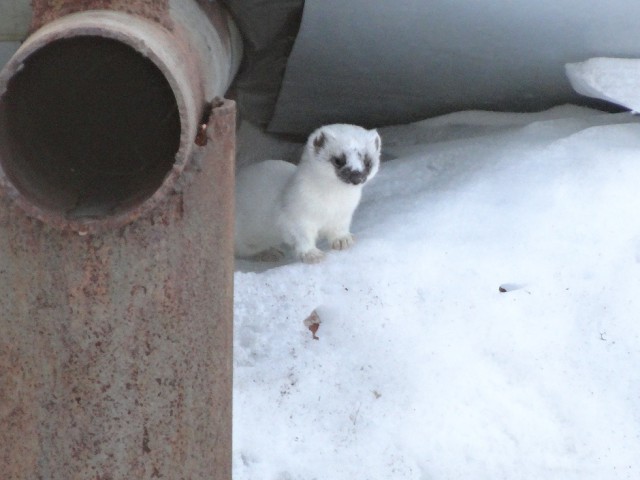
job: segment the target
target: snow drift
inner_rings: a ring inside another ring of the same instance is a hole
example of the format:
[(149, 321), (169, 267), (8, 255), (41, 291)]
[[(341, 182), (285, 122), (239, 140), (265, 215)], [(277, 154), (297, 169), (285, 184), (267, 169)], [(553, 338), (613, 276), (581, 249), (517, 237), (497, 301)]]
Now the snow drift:
[[(567, 105), (538, 114), (460, 113), (381, 131), (387, 161), (366, 191), (352, 228), (358, 240), (352, 250), (330, 253), (325, 263), (315, 266), (291, 263), (274, 266), (239, 262), (235, 278), (234, 478), (238, 480), (349, 479), (515, 479), (600, 480), (640, 478), (640, 200), (640, 123), (629, 114), (609, 114)], [(303, 322), (315, 310), (321, 320), (315, 340)]]

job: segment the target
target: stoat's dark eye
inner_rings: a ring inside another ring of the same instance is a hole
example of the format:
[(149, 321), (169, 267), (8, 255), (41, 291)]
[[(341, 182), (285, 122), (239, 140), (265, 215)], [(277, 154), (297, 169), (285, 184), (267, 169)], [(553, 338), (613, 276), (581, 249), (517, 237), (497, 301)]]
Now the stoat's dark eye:
[(364, 159), (364, 162), (365, 168), (370, 169), (372, 165), (372, 161), (370, 157), (367, 154)]
[(346, 159), (344, 155), (340, 156), (335, 156), (331, 158), (331, 163), (337, 168), (341, 168), (345, 166), (346, 164)]

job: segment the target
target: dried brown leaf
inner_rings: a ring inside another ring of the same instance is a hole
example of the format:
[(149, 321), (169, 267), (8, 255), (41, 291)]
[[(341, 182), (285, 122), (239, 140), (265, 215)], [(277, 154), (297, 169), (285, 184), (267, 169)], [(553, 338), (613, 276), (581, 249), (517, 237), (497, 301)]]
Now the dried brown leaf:
[(304, 321), (304, 325), (311, 331), (314, 340), (319, 340), (317, 334), (321, 321), (321, 320), (316, 310), (314, 310)]

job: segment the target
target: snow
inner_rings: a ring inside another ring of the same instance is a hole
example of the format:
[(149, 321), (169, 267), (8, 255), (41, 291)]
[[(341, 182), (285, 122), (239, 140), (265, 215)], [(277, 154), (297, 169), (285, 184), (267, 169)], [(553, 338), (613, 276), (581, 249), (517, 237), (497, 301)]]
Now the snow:
[[(426, 121), (381, 130), (386, 161), (374, 181), (366, 187), (352, 227), (358, 241), (351, 250), (330, 253), (321, 265), (238, 263), (235, 284), (234, 480), (381, 480), (500, 479), (603, 480), (640, 478), (640, 200), (640, 122), (631, 114), (609, 114), (568, 105), (538, 114), (458, 113)], [(320, 320), (316, 341), (303, 322), (316, 310)]]
[(572, 63), (565, 65), (566, 73), (574, 89), (584, 95), (608, 101), (628, 108), (636, 112), (640, 111), (640, 59), (596, 57), (580, 63)]

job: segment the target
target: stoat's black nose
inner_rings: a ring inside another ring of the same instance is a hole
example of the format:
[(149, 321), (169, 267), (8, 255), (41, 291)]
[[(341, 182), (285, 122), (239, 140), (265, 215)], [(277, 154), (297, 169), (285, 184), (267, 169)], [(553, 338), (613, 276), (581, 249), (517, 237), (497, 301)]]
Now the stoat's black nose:
[(359, 185), (365, 183), (367, 176), (366, 172), (356, 170), (352, 170), (347, 167), (338, 170), (338, 177), (344, 182), (348, 184), (355, 185)]
[(357, 172), (352, 172), (349, 177), (349, 180), (351, 184), (358, 185), (363, 183), (366, 179), (366, 177), (363, 172), (359, 172), (355, 171)]

